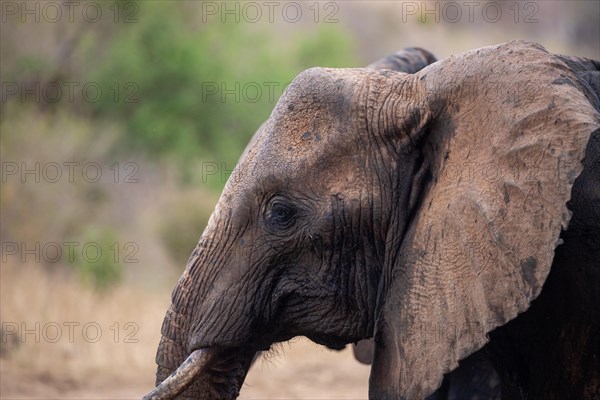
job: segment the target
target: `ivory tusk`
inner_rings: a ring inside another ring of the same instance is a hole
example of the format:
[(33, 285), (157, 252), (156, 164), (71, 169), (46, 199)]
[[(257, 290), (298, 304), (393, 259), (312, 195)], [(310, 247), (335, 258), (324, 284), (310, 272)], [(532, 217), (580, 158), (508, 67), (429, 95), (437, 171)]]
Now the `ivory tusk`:
[(176, 371), (175, 371), (154, 389), (143, 398), (143, 400), (164, 400), (174, 398), (183, 392), (193, 381), (200, 373), (207, 364), (212, 355), (209, 349), (199, 349), (192, 352)]

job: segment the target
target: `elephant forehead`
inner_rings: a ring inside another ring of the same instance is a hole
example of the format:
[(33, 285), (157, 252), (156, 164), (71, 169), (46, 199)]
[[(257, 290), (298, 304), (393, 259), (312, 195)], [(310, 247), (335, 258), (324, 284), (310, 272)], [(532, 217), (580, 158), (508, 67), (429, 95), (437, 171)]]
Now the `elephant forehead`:
[(303, 72), (293, 81), (278, 102), (271, 116), (261, 128), (238, 164), (227, 185), (231, 193), (252, 193), (281, 185), (300, 190), (311, 188), (338, 190), (358, 185), (365, 168), (365, 150), (357, 123), (359, 105), (357, 88), (362, 71), (351, 74), (342, 69), (314, 68)]
[(331, 146), (339, 146), (354, 140), (351, 133), (352, 123), (349, 104), (341, 111), (339, 106), (331, 103), (322, 103), (319, 107), (313, 103), (307, 104), (295, 102), (291, 100), (286, 102), (287, 106), (282, 108), (286, 111), (274, 113), (268, 121), (263, 133), (257, 142), (257, 151), (273, 156), (275, 154), (284, 155), (291, 159), (302, 157), (311, 156), (316, 153), (334, 150)]
[(267, 190), (275, 190), (279, 187), (286, 187), (293, 189), (302, 190), (303, 188), (357, 186), (366, 177), (364, 162), (364, 157), (357, 154), (325, 153), (316, 151), (311, 153), (305, 152), (301, 155), (296, 153), (287, 156), (281, 153), (270, 153), (266, 155), (260, 155), (252, 159), (244, 160), (239, 164), (231, 178), (232, 184), (238, 185), (238, 190), (243, 187), (254, 191), (257, 185)]
[(339, 141), (338, 134), (344, 136), (355, 121), (357, 114), (357, 102), (359, 79), (353, 74), (349, 74), (348, 70), (340, 69), (313, 68), (303, 72), (296, 77), (279, 100), (265, 126), (262, 144), (273, 148), (278, 151), (285, 150), (301, 151), (305, 148), (309, 148), (323, 143)]
[(349, 126), (334, 126), (330, 124), (316, 124), (304, 123), (293, 127), (286, 126), (284, 135), (275, 130), (265, 129), (240, 161), (238, 170), (239, 178), (243, 175), (252, 180), (270, 176), (276, 176), (287, 179), (318, 174), (322, 177), (335, 175), (347, 170), (351, 173), (355, 169), (365, 164), (365, 150), (359, 146), (357, 135)]

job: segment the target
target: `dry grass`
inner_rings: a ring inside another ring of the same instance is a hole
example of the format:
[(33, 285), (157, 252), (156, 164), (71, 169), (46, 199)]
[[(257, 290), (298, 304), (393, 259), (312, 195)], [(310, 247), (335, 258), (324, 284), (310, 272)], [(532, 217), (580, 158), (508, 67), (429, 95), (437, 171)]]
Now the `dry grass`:
[[(23, 372), (34, 379), (52, 382), (60, 387), (69, 386), (73, 388), (98, 385), (100, 381), (109, 381), (115, 379), (119, 382), (134, 381), (149, 387), (153, 384), (155, 350), (160, 338), (160, 325), (170, 298), (168, 292), (152, 293), (130, 285), (117, 287), (107, 293), (101, 294), (92, 291), (68, 274), (48, 274), (40, 266), (28, 265), (4, 264), (2, 268), (1, 293), (2, 301), (0, 307), (4, 332), (2, 343), (5, 354), (1, 361), (1, 396), (27, 394), (24, 383), (9, 378)], [(19, 331), (13, 334), (9, 330), (16, 327)]]

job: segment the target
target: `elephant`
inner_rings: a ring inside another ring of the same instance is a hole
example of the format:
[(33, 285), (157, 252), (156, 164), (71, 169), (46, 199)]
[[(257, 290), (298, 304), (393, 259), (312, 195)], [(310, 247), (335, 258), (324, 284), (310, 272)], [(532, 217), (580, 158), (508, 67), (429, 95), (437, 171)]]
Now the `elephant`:
[(600, 396), (600, 188), (600, 61), (552, 54), (536, 42), (514, 41), (472, 50), (434, 62), (422, 50), (408, 50), (407, 62), (425, 64), (417, 71), (400, 72), (383, 67), (341, 69), (312, 68), (300, 73), (281, 96), (268, 120), (254, 136), (231, 175), (199, 241), (173, 291), (171, 305), (164, 318), (157, 355), (156, 387), (146, 398), (236, 399), (255, 354), (299, 335), (336, 350), (368, 338), (373, 341), (369, 399), (420, 399), (449, 389), (442, 379), (474, 360), (487, 359), (500, 376), (502, 399), (594, 399)]

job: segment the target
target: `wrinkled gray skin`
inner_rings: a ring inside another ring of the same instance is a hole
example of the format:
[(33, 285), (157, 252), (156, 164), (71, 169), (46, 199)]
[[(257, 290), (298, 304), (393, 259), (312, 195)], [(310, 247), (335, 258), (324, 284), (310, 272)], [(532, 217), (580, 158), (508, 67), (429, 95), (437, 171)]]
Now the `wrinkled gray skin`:
[[(157, 383), (162, 381), (196, 349), (206, 349), (211, 359), (181, 397), (235, 399), (255, 353), (300, 334), (334, 349), (373, 336), (375, 345), (370, 382), (371, 399), (425, 398), (441, 386), (443, 377), (471, 354), (489, 354), (502, 380), (503, 398), (596, 398), (600, 384), (600, 354), (598, 350), (600, 282), (598, 241), (600, 237), (599, 140), (598, 62), (552, 55), (536, 44), (513, 42), (457, 55), (430, 65), (413, 75), (373, 69), (311, 69), (298, 75), (243, 155), (173, 293), (172, 304), (164, 320), (157, 358)], [(494, 165), (499, 172), (491, 178), (489, 174), (456, 175), (456, 167), (467, 161), (474, 165)], [(429, 64), (427, 53), (416, 50), (413, 56)]]

